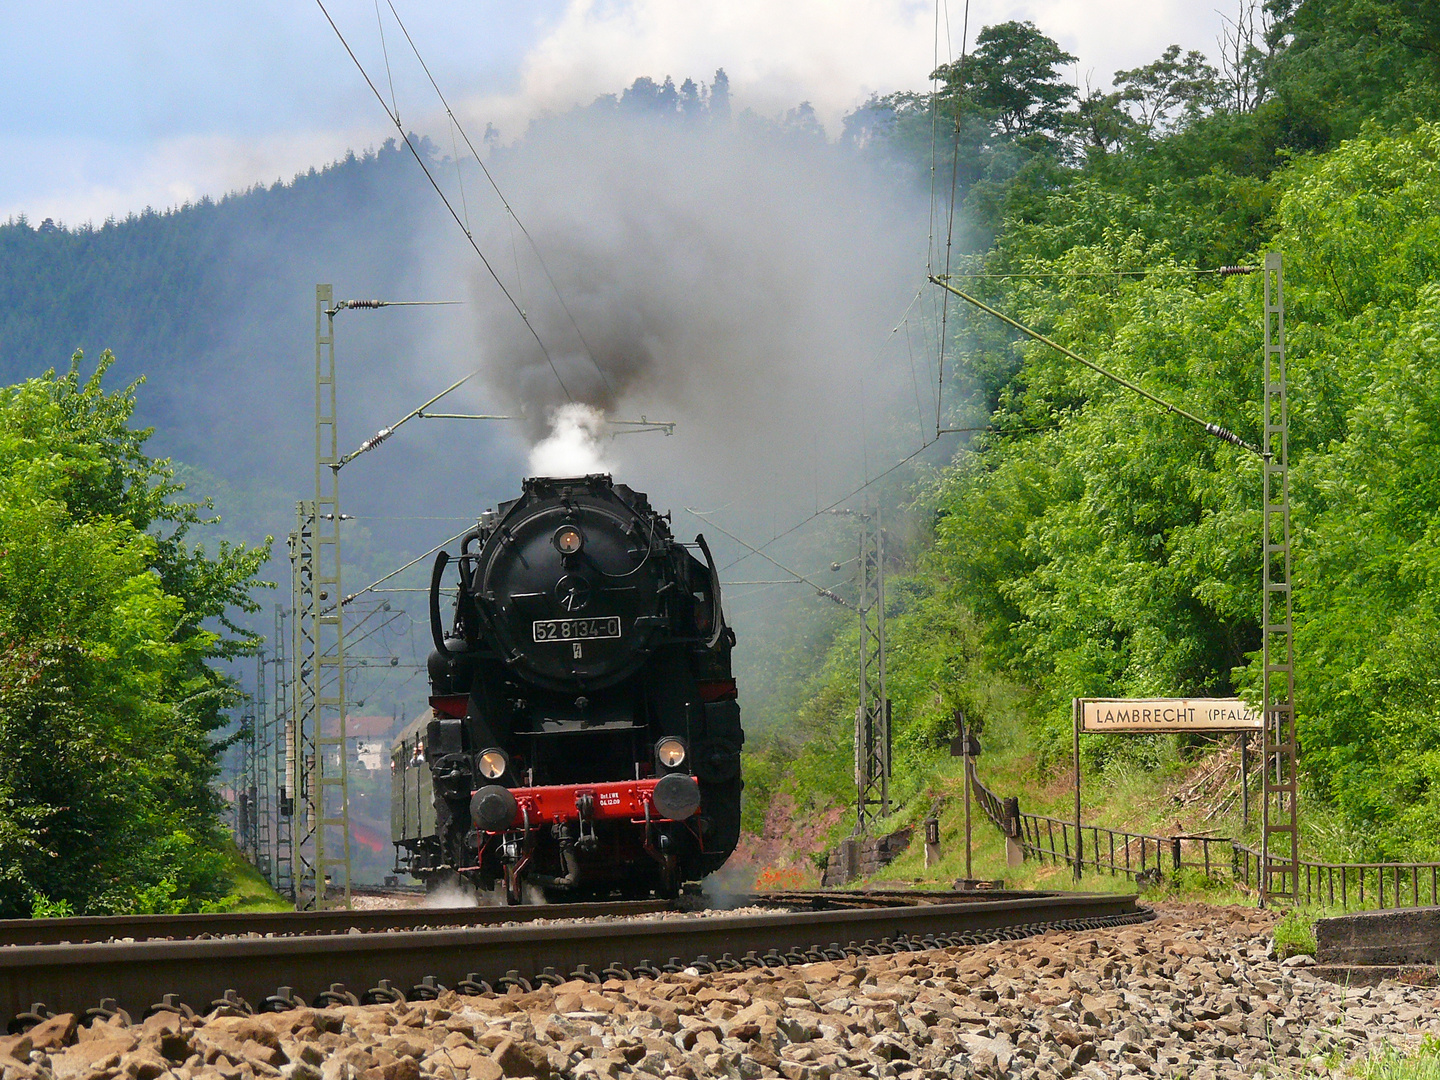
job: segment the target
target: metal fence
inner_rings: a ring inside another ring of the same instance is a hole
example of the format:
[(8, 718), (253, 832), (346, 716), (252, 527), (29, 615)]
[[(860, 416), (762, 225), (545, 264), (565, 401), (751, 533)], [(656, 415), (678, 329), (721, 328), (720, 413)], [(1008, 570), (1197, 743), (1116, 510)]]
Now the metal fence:
[[(1233, 865), (1231, 838), (1188, 834), (1175, 834), (1168, 837), (1083, 825), (1077, 835), (1074, 823), (1042, 815), (1019, 813), (1018, 820), (1020, 834), (1017, 838), (1023, 851), (1040, 859), (1085, 868), (1136, 878), (1145, 875), (1165, 874), (1190, 869), (1211, 877)], [(1211, 851), (1217, 844), (1222, 849), (1218, 854)]]
[[(1075, 822), (1020, 811), (1018, 797), (1001, 798), (979, 780), (971, 758), (966, 769), (972, 793), (981, 810), (1002, 833), (1019, 848), (1024, 858), (1138, 879), (1143, 876), (1157, 879), (1186, 869), (1258, 889), (1260, 880), (1261, 854), (1229, 837), (1183, 834), (1165, 837), (1083, 824), (1077, 832)], [(1392, 863), (1323, 863), (1300, 860), (1297, 896), (1307, 904), (1351, 909), (1440, 906), (1440, 862)]]
[[(1299, 865), (1299, 891), (1308, 905), (1351, 909), (1435, 906), (1440, 903), (1440, 862), (1396, 863), (1330, 863), (1312, 862), (1301, 859)], [(1234, 874), (1237, 881), (1258, 886), (1261, 862), (1260, 853), (1237, 842), (1234, 846)]]

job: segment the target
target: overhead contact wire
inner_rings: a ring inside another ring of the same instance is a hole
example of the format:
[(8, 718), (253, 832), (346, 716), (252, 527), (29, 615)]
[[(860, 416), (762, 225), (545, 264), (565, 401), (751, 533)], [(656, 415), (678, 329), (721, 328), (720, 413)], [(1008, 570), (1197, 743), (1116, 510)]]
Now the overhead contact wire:
[(509, 216), (520, 229), (530, 246), (561, 307), (585, 350), (588, 357), (610, 393), (614, 394), (614, 389), (584, 336), (577, 321), (571, 312), (537, 245), (511, 206), (474, 146), (464, 127), (455, 115), (394, 6), (393, 0), (386, 1), (420, 65), (446, 112)]
[[(752, 547), (736, 538), (738, 542), (763, 558), (770, 559), (764, 553), (763, 549), (791, 534), (818, 518), (841, 505), (870, 486), (904, 466), (940, 440), (936, 437), (928, 440), (918, 449), (862, 484), (783, 531), (756, 547)], [(730, 569), (750, 556), (747, 555), (732, 561), (721, 568), (722, 571)]]
[(507, 288), (442, 189), (398, 120), (386, 105), (383, 96), (361, 63), (321, 0), (315, 1), (365, 81), (394, 124), (412, 155), (455, 222), (465, 235), (472, 248), (536, 342), (567, 399), (572, 402), (576, 401), (561, 376), (550, 352), (526, 313)]
[(391, 113), (393, 119), (398, 125), (400, 121), (396, 96), (391, 68), (388, 56), (388, 49), (385, 39), (382, 20), (378, 5), (378, 0), (374, 1), (375, 12), (377, 19), (377, 24), (391, 97), (392, 108)]
[(1138, 385), (1086, 358), (946, 282), (932, 276), (931, 281), (1000, 321), (1123, 387), (1160, 406), (1166, 410), (1203, 428), (1207, 434), (1264, 458), (1269, 456), (1260, 448), (1244, 440), (1224, 427), (1208, 421), (1145, 390)]
[(447, 544), (455, 542), (469, 532), (471, 528), (467, 529), (436, 545), (421, 555), (356, 592), (348, 595), (342, 599), (341, 606), (347, 605), (360, 596), (370, 591), (437, 552)]
[[(960, 76), (953, 133), (952, 164), (951, 184), (945, 255), (945, 277), (950, 272), (957, 184), (958, 180), (958, 158), (964, 87), (964, 75), (963, 68), (967, 57), (969, 0), (966, 0), (962, 21), (962, 45), (958, 72)], [(939, 438), (943, 422), (943, 384), (944, 364), (948, 318), (948, 297), (942, 303), (941, 331), (937, 383), (936, 431)]]
[(356, 457), (374, 448), (394, 434), (397, 429), (410, 420), (422, 414), (425, 409), (480, 374), (478, 370), (473, 371), (456, 381), (390, 426), (382, 429), (352, 452), (343, 456), (332, 468), (336, 472)]
[(686, 507), (686, 511), (703, 520), (729, 538), (769, 562), (781, 571), (790, 575), (796, 582), (806, 584), (815, 589), (818, 594), (843, 606), (852, 608), (855, 606), (831, 590), (786, 566), (730, 532), (692, 508)]

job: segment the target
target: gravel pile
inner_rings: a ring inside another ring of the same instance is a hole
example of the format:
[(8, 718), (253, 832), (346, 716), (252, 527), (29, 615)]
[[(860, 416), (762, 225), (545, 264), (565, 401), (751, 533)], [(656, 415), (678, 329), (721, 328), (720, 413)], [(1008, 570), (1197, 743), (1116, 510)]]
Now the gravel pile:
[(1440, 1026), (1436, 991), (1392, 984), (1351, 991), (1308, 977), (1303, 957), (1281, 964), (1269, 958), (1271, 915), (1241, 908), (1168, 907), (1156, 922), (1110, 930), (1040, 936), (1023, 941), (728, 974), (683, 973), (599, 985), (575, 981), (533, 992), (470, 998), (447, 993), (433, 1002), (190, 1019), (164, 1012), (127, 1027), (114, 1020), (77, 1028), (73, 1017), (57, 1017), (22, 1035), (0, 1040), (5, 1080), (146, 1080), (285, 1077), (291, 1080), (496, 1080), (512, 1078), (781, 1077), (798, 1080), (838, 1077), (1107, 1077), (1131, 1075), (1201, 1078), (1267, 1075), (1342, 1075), (1345, 1062), (1388, 1045), (1406, 1045)]

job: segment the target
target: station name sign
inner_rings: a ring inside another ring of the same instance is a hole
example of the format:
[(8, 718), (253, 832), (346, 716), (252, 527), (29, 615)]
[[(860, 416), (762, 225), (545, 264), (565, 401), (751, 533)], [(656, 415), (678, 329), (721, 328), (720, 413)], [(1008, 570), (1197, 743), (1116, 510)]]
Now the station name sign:
[(1079, 731), (1087, 733), (1132, 732), (1245, 731), (1263, 729), (1263, 717), (1241, 699), (1076, 699)]

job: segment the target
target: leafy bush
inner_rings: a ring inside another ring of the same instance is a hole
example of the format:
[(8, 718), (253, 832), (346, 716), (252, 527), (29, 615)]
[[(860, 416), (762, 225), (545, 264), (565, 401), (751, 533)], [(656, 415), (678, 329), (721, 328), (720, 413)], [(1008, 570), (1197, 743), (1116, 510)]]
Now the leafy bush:
[(75, 914), (73, 908), (69, 902), (65, 900), (53, 901), (43, 895), (35, 894), (32, 899), (30, 918), (68, 918)]

